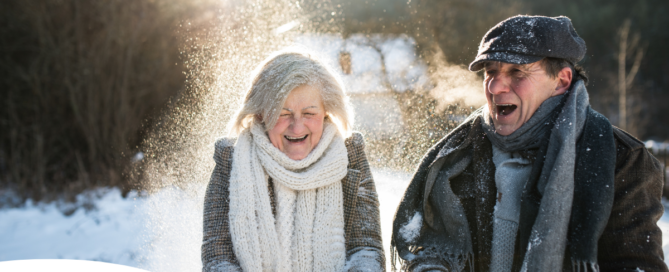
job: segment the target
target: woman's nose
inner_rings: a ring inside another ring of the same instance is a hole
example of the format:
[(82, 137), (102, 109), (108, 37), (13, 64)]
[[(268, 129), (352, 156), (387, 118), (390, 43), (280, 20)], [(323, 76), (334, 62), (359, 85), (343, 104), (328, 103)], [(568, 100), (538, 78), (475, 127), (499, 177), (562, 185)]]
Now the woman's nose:
[(299, 134), (304, 131), (305, 127), (303, 118), (299, 117), (294, 117), (290, 128), (292, 133), (297, 134)]

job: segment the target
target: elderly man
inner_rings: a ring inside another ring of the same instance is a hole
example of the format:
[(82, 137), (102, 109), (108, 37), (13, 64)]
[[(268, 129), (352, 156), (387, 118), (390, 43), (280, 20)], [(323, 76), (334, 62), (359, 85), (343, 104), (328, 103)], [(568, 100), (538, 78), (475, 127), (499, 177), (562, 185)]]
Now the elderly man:
[(484, 70), (483, 86), (488, 102), (428, 151), (413, 178), (395, 215), (392, 238), (393, 266), (398, 257), (403, 271), (669, 271), (663, 260), (662, 234), (656, 223), (662, 214), (661, 194), (663, 185), (660, 165), (639, 140), (610, 124), (608, 120), (590, 107), (586, 88), (587, 78), (577, 63), (584, 57), (587, 48), (567, 17), (515, 16), (493, 27), (483, 38), (476, 58), (468, 68), (472, 71)]

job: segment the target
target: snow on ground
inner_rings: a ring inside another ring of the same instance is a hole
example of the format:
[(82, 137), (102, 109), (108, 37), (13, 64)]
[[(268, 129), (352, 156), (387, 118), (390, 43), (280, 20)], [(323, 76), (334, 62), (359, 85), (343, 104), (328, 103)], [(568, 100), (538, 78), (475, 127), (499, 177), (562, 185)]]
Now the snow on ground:
[(78, 199), (78, 204), (82, 206), (96, 205), (87, 210), (81, 207), (67, 217), (61, 212), (72, 208), (60, 203), (44, 204), (36, 204), (28, 201), (24, 208), (0, 209), (0, 261), (27, 259), (54, 259), (59, 258), (92, 260), (123, 264), (134, 264), (133, 259), (137, 256), (142, 245), (136, 238), (143, 235), (142, 210), (135, 208), (147, 200), (143, 198), (137, 199), (137, 193), (131, 193), (126, 200), (122, 198), (119, 190), (99, 190), (85, 196), (81, 195)]
[[(201, 184), (192, 188), (167, 188), (150, 196), (133, 192), (123, 199), (118, 189), (103, 189), (79, 195), (76, 205), (57, 203), (46, 204), (29, 202), (22, 208), (0, 208), (0, 261), (31, 259), (76, 259), (102, 261), (137, 267), (153, 271), (201, 271), (200, 250), (202, 231), (202, 210), (205, 185)], [(379, 195), (384, 247), (388, 259), (392, 221), (396, 208), (411, 177), (409, 173), (380, 169), (372, 169)], [(669, 233), (669, 212), (665, 213), (658, 224), (664, 233)], [(669, 252), (669, 235), (665, 235), (662, 242), (665, 253)]]
[(122, 198), (119, 189), (102, 189), (80, 196), (75, 206), (80, 207), (69, 216), (62, 212), (74, 208), (61, 203), (35, 204), (29, 201), (23, 208), (0, 209), (0, 261), (28, 259), (75, 259), (101, 261), (142, 268), (154, 271), (199, 271), (201, 266), (200, 261), (200, 249), (202, 234), (202, 210), (204, 186), (198, 186), (197, 190), (188, 189), (168, 188), (150, 196), (142, 196), (132, 191), (126, 198)]
[(386, 267), (388, 271), (390, 268), (390, 241), (392, 229), (392, 223), (394, 215), (398, 205), (411, 178), (411, 174), (403, 172), (378, 169), (373, 169), (372, 172), (375, 182), (378, 195), (379, 193), (381, 227), (382, 231), (382, 236), (386, 258)]

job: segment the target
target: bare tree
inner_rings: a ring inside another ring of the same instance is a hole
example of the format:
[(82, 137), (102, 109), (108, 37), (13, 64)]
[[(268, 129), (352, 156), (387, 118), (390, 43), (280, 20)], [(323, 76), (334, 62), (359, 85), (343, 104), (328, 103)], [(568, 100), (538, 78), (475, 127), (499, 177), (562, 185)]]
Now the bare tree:
[[(632, 85), (634, 79), (639, 69), (640, 64), (643, 57), (644, 51), (642, 47), (639, 44), (640, 37), (638, 33), (634, 33), (631, 43), (628, 45), (628, 41), (631, 23), (630, 19), (626, 19), (619, 31), (620, 38), (618, 58), (618, 75), (619, 97), (619, 126), (624, 130), (628, 130), (627, 121), (628, 118), (627, 113), (627, 91)], [(626, 71), (626, 64), (627, 56), (635, 53), (636, 52), (632, 67), (627, 73)]]

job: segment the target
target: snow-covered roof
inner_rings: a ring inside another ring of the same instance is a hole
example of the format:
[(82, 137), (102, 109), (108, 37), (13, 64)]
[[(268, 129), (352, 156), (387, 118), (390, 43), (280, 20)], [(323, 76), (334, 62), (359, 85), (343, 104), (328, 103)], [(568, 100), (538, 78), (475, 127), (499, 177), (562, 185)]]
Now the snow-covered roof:
[[(401, 92), (412, 90), (420, 90), (431, 89), (430, 84), (427, 65), (420, 59), (415, 50), (416, 44), (414, 39), (406, 35), (354, 34), (345, 39), (338, 35), (332, 34), (305, 34), (295, 37), (295, 43), (304, 46), (317, 54), (340, 75), (349, 94), (359, 94)], [(345, 74), (339, 61), (342, 53), (350, 54), (351, 64), (351, 74)], [(385, 74), (383, 71), (385, 65)]]

